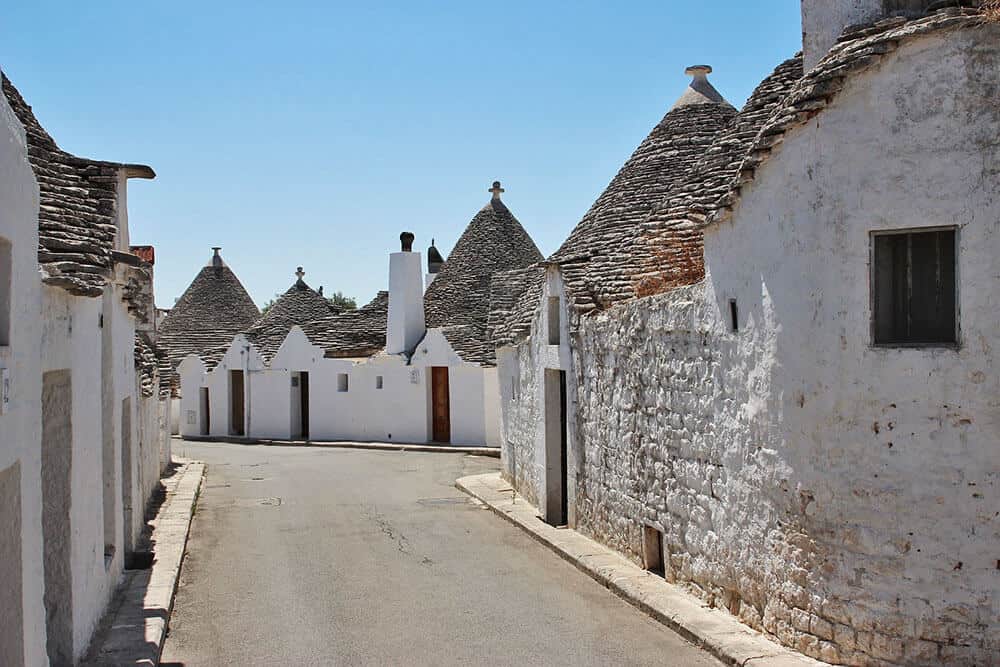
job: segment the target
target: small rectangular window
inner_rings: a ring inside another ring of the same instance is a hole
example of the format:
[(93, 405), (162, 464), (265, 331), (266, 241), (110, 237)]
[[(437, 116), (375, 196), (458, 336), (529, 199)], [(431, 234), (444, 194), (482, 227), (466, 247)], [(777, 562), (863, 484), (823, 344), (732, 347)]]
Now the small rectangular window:
[(10, 346), (10, 333), (12, 298), (12, 250), (11, 243), (5, 239), (0, 238), (0, 346)]
[(376, 376), (376, 389), (379, 390), (383, 389), (384, 384), (383, 377), (383, 376), (379, 375), (381, 376)]
[(337, 375), (337, 392), (348, 392), (349, 388), (349, 378), (347, 373), (342, 373)]
[(732, 332), (739, 332), (739, 317), (737, 299), (729, 299), (730, 321), (730, 328)]
[(935, 230), (924, 231), (873, 233), (872, 272), (873, 332), (874, 343), (882, 345), (933, 345), (956, 344), (957, 338), (956, 229)]
[(295, 375), (291, 376), (291, 387), (299, 387), (299, 376)]
[(560, 306), (560, 297), (549, 297), (547, 301), (548, 345), (560, 345), (561, 328), (560, 315), (561, 311)]

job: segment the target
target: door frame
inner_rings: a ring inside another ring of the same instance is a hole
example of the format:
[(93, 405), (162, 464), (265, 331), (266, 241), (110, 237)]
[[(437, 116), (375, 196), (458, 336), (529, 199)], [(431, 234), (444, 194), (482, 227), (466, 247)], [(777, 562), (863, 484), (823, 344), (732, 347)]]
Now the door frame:
[[(451, 440), (450, 401), (450, 372), (448, 366), (431, 366), (430, 371), (431, 386), (430, 401), (431, 442), (450, 444)], [(439, 406), (443, 407), (442, 414), (439, 414)]]
[(543, 412), (544, 434), (545, 475), (544, 486), (544, 518), (547, 523), (558, 526), (569, 525), (569, 438), (567, 372), (555, 369), (544, 369), (544, 408)]
[[(244, 436), (246, 432), (246, 400), (245, 394), (246, 380), (245, 372), (242, 369), (238, 370), (229, 370), (229, 434), (235, 436)], [(239, 391), (234, 391), (236, 383), (239, 385)], [(239, 382), (235, 382), (238, 376)], [(238, 404), (239, 410), (236, 409)]]

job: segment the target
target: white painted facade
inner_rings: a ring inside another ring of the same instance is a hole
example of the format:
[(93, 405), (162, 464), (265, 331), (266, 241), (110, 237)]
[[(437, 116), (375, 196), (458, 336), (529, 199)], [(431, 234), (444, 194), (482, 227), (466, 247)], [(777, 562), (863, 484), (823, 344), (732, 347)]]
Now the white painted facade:
[[(569, 511), (577, 528), (641, 563), (644, 526), (662, 531), (667, 578), (784, 643), (818, 658), (843, 664), (992, 665), (1000, 653), (997, 508), (1000, 501), (1000, 392), (994, 352), (1000, 342), (999, 272), (1000, 207), (996, 137), (1000, 135), (1000, 107), (994, 103), (1000, 62), (1000, 26), (974, 28), (914, 38), (869, 71), (853, 75), (823, 114), (788, 133), (743, 192), (730, 219), (705, 230), (705, 282), (582, 318), (572, 340), (571, 367), (577, 382), (569, 465), (576, 492)], [(880, 347), (872, 343), (871, 232), (955, 226), (958, 231), (959, 346)], [(501, 386), (518, 386), (518, 396), (504, 399), (502, 456), (505, 476), (541, 509), (546, 505), (543, 373), (557, 362), (544, 344), (547, 311), (542, 300), (529, 339), (500, 353)], [(738, 303), (739, 331), (730, 330), (729, 300)]]
[[(299, 401), (302, 373), (309, 373), (308, 434), (310, 440), (427, 443), (433, 441), (431, 368), (447, 367), (451, 444), (499, 447), (499, 388), (496, 369), (462, 361), (439, 329), (424, 330), (421, 253), (401, 252), (390, 255), (390, 290), (387, 323), (387, 351), (368, 358), (326, 358), (323, 349), (313, 345), (299, 327), (293, 327), (268, 365), (244, 336), (237, 336), (222, 360), (210, 372), (198, 357), (191, 355), (178, 366), (181, 380), (180, 435), (191, 439), (201, 436), (226, 437), (239, 435), (230, 422), (231, 406), (230, 371), (243, 371), (245, 418), (243, 433), (246, 437), (285, 440), (302, 438), (301, 405)], [(207, 434), (203, 393), (207, 388), (209, 400)]]
[[(448, 367), (452, 444), (499, 446), (499, 407), (496, 369), (462, 362), (438, 329), (429, 330), (408, 364), (405, 355), (382, 354), (362, 359), (326, 358), (322, 349), (313, 345), (299, 327), (294, 327), (268, 366), (244, 337), (238, 335), (224, 358), (210, 372), (194, 354), (185, 359), (179, 368), (182, 389), (180, 430), (183, 437), (196, 438), (200, 436), (225, 437), (236, 435), (230, 424), (229, 372), (237, 369), (245, 372), (244, 395), (247, 419), (244, 430), (247, 437), (284, 440), (299, 439), (297, 388), (292, 386), (292, 374), (309, 373), (309, 436), (311, 440), (432, 443), (430, 369), (433, 365)], [(203, 433), (201, 389), (209, 390), (209, 433)], [(347, 376), (347, 389), (343, 391), (342, 376)]]
[[(135, 322), (123, 297), (127, 266), (117, 265), (102, 297), (78, 297), (59, 287), (44, 285), (38, 261), (39, 190), (26, 153), (25, 134), (3, 95), (0, 99), (0, 246), (10, 243), (12, 263), (9, 297), (0, 275), (0, 306), (10, 301), (9, 335), (0, 346), (0, 369), (9, 386), (9, 400), (0, 412), (0, 480), (7, 491), (13, 483), (19, 490), (20, 517), (15, 526), (0, 508), (0, 534), (6, 544), (20, 542), (20, 559), (2, 563), (4, 586), (17, 582), (21, 592), (20, 604), (3, 607), (4, 629), (0, 634), (0, 661), (5, 665), (48, 665), (50, 640), (59, 633), (68, 660), (80, 660), (121, 576), (128, 552), (142, 528), (145, 505), (170, 454), (165, 422), (160, 416), (165, 407), (156, 397), (142, 400), (134, 364)], [(122, 168), (117, 182), (116, 251), (128, 252), (126, 195), (127, 169)], [(46, 611), (46, 590), (63, 615), (65, 632), (56, 633)], [(46, 378), (63, 378), (68, 392), (45, 402)], [(21, 656), (8, 651), (13, 634), (20, 634)], [(61, 574), (50, 576), (50, 556), (57, 555)], [(60, 528), (46, 536), (46, 524), (56, 514)], [(59, 422), (46, 441), (46, 423)], [(20, 480), (12, 483), (11, 468), (19, 472)], [(0, 274), (5, 274), (6, 254), (0, 261)], [(46, 461), (63, 471), (54, 474)]]
[(0, 319), (6, 327), (0, 347), (0, 403), (0, 473), (6, 492), (0, 511), (0, 535), (4, 556), (0, 561), (4, 591), (3, 626), (0, 630), (0, 663), (9, 664), (42, 665), (46, 661), (42, 566), (38, 554), (42, 552), (40, 458), (41, 418), (39, 398), (41, 391), (41, 338), (40, 283), (37, 258), (39, 193), (37, 184), (27, 157), (25, 132), (9, 106), (4, 95), (0, 94), (0, 243), (7, 246), (0, 261), (0, 289), (6, 293), (0, 299)]

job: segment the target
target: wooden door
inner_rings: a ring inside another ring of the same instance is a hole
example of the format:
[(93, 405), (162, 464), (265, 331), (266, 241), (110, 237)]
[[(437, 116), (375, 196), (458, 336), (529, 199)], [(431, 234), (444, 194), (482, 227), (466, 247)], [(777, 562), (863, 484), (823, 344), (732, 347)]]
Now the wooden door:
[(245, 432), (244, 427), (244, 376), (243, 371), (230, 371), (230, 387), (231, 413), (230, 432), (232, 435), (243, 436)]
[(309, 372), (300, 372), (300, 405), (301, 427), (301, 437), (305, 440), (309, 439)]
[(437, 442), (450, 443), (450, 404), (448, 367), (432, 367), (432, 420), (433, 440)]

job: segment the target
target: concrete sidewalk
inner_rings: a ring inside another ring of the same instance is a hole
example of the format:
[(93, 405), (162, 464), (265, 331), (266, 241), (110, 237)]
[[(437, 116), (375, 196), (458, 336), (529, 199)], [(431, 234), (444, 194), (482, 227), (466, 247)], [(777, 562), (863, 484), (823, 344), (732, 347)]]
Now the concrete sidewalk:
[(556, 528), (542, 521), (536, 508), (517, 495), (498, 472), (459, 478), (456, 487), (485, 503), (496, 513), (519, 527), (543, 544), (624, 599), (728, 664), (743, 667), (805, 667), (825, 664), (774, 643), (761, 634), (749, 628), (728, 613), (707, 607), (701, 601), (659, 577), (646, 572), (615, 552), (573, 530)]
[(172, 476), (162, 479), (167, 495), (152, 523), (153, 529), (150, 540), (154, 547), (154, 561), (151, 569), (126, 571), (121, 584), (82, 664), (88, 667), (109, 667), (113, 665), (157, 665), (165, 639), (196, 500), (199, 494), (205, 470), (204, 463), (173, 459), (181, 465)]
[(500, 449), (492, 447), (456, 445), (441, 445), (410, 443), (391, 443), (347, 441), (296, 441), (253, 438), (209, 436), (190, 437), (172, 436), (174, 440), (185, 442), (222, 442), (238, 444), (295, 447), (321, 447), (394, 451), (401, 451), (469, 454), (496, 458), (500, 458)]

